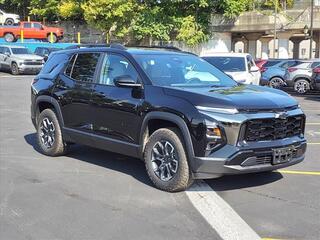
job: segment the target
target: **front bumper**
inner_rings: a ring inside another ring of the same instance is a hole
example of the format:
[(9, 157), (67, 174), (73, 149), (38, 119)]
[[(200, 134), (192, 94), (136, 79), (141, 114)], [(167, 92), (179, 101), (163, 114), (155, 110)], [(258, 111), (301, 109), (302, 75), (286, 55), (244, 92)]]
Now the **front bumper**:
[[(194, 157), (193, 161), (193, 168), (194, 170), (193, 175), (195, 179), (205, 179), (219, 177), (223, 175), (228, 175), (249, 173), (269, 171), (290, 166), (303, 161), (306, 150), (306, 140), (299, 137), (294, 137), (290, 138), (271, 142), (255, 143), (253, 144), (257, 146), (236, 147), (229, 144), (220, 149), (207, 157)], [(273, 150), (279, 148), (294, 146), (297, 151), (291, 160), (285, 163), (274, 165), (272, 162)]]
[(23, 64), (18, 66), (20, 72), (25, 73), (36, 73), (40, 72), (41, 68), (42, 70), (43, 65), (25, 65)]

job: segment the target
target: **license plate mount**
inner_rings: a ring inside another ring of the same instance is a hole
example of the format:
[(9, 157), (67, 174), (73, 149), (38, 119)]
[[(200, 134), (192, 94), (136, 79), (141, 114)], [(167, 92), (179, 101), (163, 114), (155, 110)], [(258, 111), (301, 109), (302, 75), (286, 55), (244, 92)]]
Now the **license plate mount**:
[(273, 159), (272, 164), (275, 165), (284, 163), (289, 162), (292, 160), (294, 152), (295, 152), (295, 148), (291, 146), (290, 147), (280, 148), (273, 149)]

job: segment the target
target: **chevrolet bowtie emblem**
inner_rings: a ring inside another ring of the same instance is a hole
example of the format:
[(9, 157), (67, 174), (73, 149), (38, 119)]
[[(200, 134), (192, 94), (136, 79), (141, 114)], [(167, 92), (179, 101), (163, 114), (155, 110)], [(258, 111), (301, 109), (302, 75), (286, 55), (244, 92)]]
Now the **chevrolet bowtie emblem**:
[(282, 119), (286, 119), (288, 117), (288, 113), (286, 112), (278, 112), (280, 113), (275, 113), (275, 118)]

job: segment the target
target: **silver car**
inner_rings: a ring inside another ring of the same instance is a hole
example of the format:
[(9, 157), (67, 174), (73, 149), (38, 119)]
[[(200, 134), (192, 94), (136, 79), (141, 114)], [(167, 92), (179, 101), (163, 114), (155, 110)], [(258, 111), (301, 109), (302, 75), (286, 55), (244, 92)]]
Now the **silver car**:
[(29, 53), (28, 49), (24, 47), (20, 46), (16, 46), (0, 45), (0, 71), (9, 70), (13, 75), (17, 75), (21, 73), (32, 73), (37, 74), (42, 69), (44, 62), (43, 57), (38, 56), (34, 54)]
[(311, 89), (311, 77), (313, 73), (312, 70), (316, 67), (320, 66), (320, 59), (314, 59), (310, 60), (302, 60), (302, 63), (299, 64), (295, 66), (287, 68), (286, 72), (284, 76), (284, 79), (288, 87), (293, 87), (296, 92), (301, 94), (305, 93)]

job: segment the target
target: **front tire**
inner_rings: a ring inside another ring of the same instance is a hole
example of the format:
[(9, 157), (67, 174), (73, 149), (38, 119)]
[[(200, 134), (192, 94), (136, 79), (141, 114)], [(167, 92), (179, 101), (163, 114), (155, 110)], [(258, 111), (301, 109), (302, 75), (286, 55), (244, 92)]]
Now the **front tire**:
[(67, 150), (67, 144), (64, 142), (59, 122), (53, 110), (49, 109), (44, 109), (40, 114), (37, 123), (37, 141), (40, 151), (44, 154), (50, 156), (59, 156), (65, 154)]
[(17, 63), (15, 63), (15, 62), (11, 64), (11, 71), (12, 75), (19, 75), (20, 74), (19, 69)]
[(310, 90), (310, 82), (308, 80), (304, 79), (299, 79), (301, 80), (297, 80), (294, 84), (294, 88), (295, 92), (299, 93), (300, 94), (304, 94)]
[(54, 35), (53, 33), (52, 38), (51, 40), (51, 35), (50, 33), (47, 37), (47, 41), (51, 43), (57, 43), (58, 42), (58, 38), (57, 37), (55, 33)]
[(192, 178), (187, 159), (186, 151), (182, 142), (182, 138), (179, 132), (174, 128), (162, 128), (157, 130), (151, 135), (146, 144), (144, 152), (144, 159), (147, 172), (151, 180), (157, 188), (165, 191), (172, 192), (182, 191), (192, 184)]

